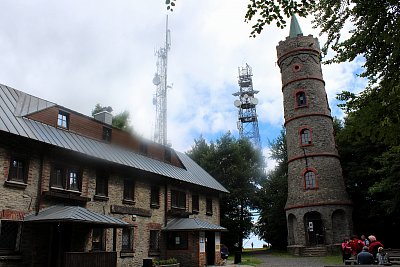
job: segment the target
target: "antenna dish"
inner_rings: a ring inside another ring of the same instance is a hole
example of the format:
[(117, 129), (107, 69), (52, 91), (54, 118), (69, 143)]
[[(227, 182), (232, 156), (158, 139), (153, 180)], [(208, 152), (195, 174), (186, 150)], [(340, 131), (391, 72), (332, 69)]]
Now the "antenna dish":
[(244, 94), (243, 97), (247, 99), (249, 97), (248, 94)]
[(252, 103), (250, 104), (257, 105), (258, 103), (258, 99), (256, 98), (251, 98), (250, 102)]
[(161, 82), (160, 76), (156, 73), (153, 79), (153, 84), (157, 86), (158, 86)]
[(235, 100), (234, 103), (235, 108), (236, 107), (240, 107), (241, 103), (241, 101), (239, 100)]

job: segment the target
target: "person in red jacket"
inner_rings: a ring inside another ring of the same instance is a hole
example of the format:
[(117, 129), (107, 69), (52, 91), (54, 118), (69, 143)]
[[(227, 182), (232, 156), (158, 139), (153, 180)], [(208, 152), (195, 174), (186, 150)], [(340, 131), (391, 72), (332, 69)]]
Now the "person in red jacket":
[(371, 235), (367, 238), (370, 240), (370, 244), (368, 248), (368, 250), (376, 259), (376, 254), (377, 254), (379, 246), (380, 247), (384, 247), (382, 243), (378, 241), (374, 235)]
[(353, 235), (350, 242), (349, 241), (349, 246), (351, 247), (353, 255), (355, 256), (363, 250), (363, 248), (365, 245), (363, 241), (359, 239), (357, 235)]

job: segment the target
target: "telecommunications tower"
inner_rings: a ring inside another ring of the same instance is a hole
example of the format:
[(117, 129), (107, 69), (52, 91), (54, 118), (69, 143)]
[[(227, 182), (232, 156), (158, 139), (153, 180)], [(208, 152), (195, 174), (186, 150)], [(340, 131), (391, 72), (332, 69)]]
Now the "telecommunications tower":
[(169, 87), (167, 84), (167, 74), (168, 52), (170, 49), (171, 44), (170, 31), (168, 28), (168, 15), (166, 21), (165, 45), (161, 48), (156, 51), (155, 54), (157, 57), (157, 71), (153, 79), (153, 83), (156, 87), (156, 91), (153, 99), (153, 103), (156, 107), (155, 131), (154, 132), (154, 141), (163, 145), (167, 145), (167, 90)]
[(239, 77), (238, 82), (240, 90), (232, 95), (240, 98), (236, 100), (235, 99), (234, 104), (238, 109), (238, 120), (237, 125), (239, 132), (240, 138), (247, 138), (256, 148), (261, 150), (261, 143), (259, 131), (256, 107), (258, 103), (258, 99), (254, 97), (259, 91), (253, 90), (252, 75), (252, 69), (247, 63), (245, 67), (239, 67)]

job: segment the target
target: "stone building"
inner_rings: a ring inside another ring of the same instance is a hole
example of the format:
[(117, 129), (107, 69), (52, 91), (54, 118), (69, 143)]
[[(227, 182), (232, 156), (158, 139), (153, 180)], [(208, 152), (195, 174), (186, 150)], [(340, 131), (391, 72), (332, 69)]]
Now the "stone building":
[(345, 189), (339, 157), (335, 143), (335, 136), (330, 108), (328, 102), (321, 67), (321, 53), (318, 39), (311, 36), (304, 36), (294, 15), (291, 22), (290, 34), (285, 41), (281, 41), (277, 47), (278, 64), (281, 72), (287, 147), (288, 151), (288, 199), (285, 207), (287, 220), (288, 236), (288, 249), (292, 254), (307, 255), (316, 250), (312, 247), (319, 247), (318, 251), (323, 254), (333, 252), (345, 237), (350, 235), (352, 230), (352, 203)]
[(226, 189), (187, 156), (170, 148), (136, 137), (111, 126), (112, 116), (106, 111), (96, 114), (94, 119), (67, 108), (0, 84), (0, 267), (19, 266), (79, 267), (142, 266), (143, 260), (149, 258), (160, 259), (175, 258), (184, 266), (202, 266), (219, 261), (220, 233), (226, 229), (220, 226), (219, 196), (228, 193)]

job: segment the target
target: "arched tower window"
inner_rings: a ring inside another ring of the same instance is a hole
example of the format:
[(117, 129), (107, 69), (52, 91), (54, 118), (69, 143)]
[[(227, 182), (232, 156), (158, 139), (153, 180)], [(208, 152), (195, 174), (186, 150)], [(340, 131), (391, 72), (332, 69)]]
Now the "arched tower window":
[(307, 146), (312, 144), (311, 131), (309, 128), (304, 128), (300, 130), (300, 145), (303, 146)]
[(315, 170), (314, 170), (309, 169), (304, 172), (304, 181), (305, 189), (307, 190), (312, 189), (316, 189), (318, 188), (317, 183), (317, 178)]
[(307, 102), (306, 95), (304, 91), (300, 91), (296, 93), (296, 107), (302, 107), (307, 106)]

